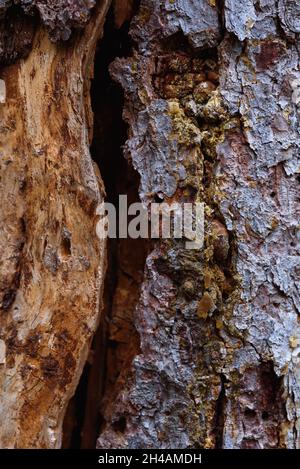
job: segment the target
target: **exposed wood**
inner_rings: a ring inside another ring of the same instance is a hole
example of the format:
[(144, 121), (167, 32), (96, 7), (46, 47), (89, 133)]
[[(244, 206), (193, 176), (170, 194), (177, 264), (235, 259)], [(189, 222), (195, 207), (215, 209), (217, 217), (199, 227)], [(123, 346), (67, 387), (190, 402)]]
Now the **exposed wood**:
[(1, 277), (0, 291), (1, 295), (0, 447), (37, 448), (55, 448), (60, 446), (62, 422), (67, 404), (76, 387), (88, 353), (91, 339), (99, 321), (100, 296), (105, 272), (105, 243), (96, 237), (97, 206), (103, 199), (103, 190), (97, 178), (89, 152), (92, 124), (89, 91), (95, 47), (101, 33), (109, 1), (102, 1), (82, 35), (78, 33), (69, 46), (53, 44), (43, 26), (38, 27), (29, 57), (3, 69), (1, 77), (6, 86), (6, 102), (0, 105), (1, 132), (1, 229), (0, 233)]
[[(299, 103), (300, 77), (299, 64), (300, 38), (299, 2), (292, 0), (140, 0), (21, 1), (0, 1), (0, 189), (0, 448), (60, 448), (63, 419), (69, 402), (77, 387), (94, 336), (89, 377), (85, 377), (87, 394), (81, 431), (81, 447), (92, 446), (101, 421), (97, 448), (300, 448), (299, 195)], [(103, 295), (107, 245), (96, 237), (97, 208), (107, 190), (109, 200), (116, 202), (119, 193), (128, 193), (149, 207), (152, 202), (205, 202), (205, 241), (203, 249), (187, 250), (184, 240), (114, 240), (106, 282), (114, 285)], [(102, 45), (105, 58), (98, 62), (94, 84), (104, 88), (92, 94), (95, 120), (91, 112), (90, 80), (93, 73), (94, 54), (106, 16), (109, 27)], [(72, 408), (82, 402), (74, 400), (66, 425), (65, 445), (71, 444)], [(95, 130), (92, 151), (101, 171), (92, 162), (89, 148)], [(105, 304), (99, 330), (95, 336), (103, 297)], [(121, 106), (128, 133), (126, 143), (121, 118)], [(122, 90), (114, 100), (113, 79)]]

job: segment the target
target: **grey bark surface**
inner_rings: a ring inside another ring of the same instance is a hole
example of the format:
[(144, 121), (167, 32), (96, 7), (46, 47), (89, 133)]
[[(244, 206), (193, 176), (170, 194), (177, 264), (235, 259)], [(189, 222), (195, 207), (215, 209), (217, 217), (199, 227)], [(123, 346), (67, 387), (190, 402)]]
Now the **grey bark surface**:
[[(117, 397), (106, 406), (106, 425), (98, 440), (98, 447), (161, 448), (212, 447), (235, 448), (299, 448), (299, 349), (299, 110), (296, 104), (295, 80), (299, 79), (299, 4), (295, 1), (191, 1), (158, 2), (143, 0), (129, 30), (135, 45), (132, 58), (115, 60), (111, 67), (111, 73), (124, 89), (125, 99), (124, 118), (129, 124), (129, 133), (125, 153), (141, 176), (140, 197), (146, 203), (156, 200), (155, 196), (167, 202), (204, 200), (206, 204), (206, 242), (204, 252), (186, 252), (180, 243), (159, 242), (146, 261), (145, 276), (135, 314), (135, 325), (139, 333), (141, 351), (135, 358)], [(211, 81), (218, 75), (219, 82), (204, 96), (209, 84), (201, 85), (203, 71)], [(122, 432), (117, 424), (123, 420)]]

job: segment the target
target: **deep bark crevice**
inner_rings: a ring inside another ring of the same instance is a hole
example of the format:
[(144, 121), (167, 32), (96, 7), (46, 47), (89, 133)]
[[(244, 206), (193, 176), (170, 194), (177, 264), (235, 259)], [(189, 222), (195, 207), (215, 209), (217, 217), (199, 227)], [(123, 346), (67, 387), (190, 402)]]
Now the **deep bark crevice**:
[[(247, 1), (242, 8), (232, 0), (200, 0), (157, 2), (150, 0), (106, 0), (91, 2), (7, 0), (0, 4), (0, 190), (2, 201), (0, 232), (0, 306), (2, 310), (0, 340), (0, 448), (60, 448), (64, 415), (63, 448), (242, 448), (247, 449), (296, 448), (300, 446), (299, 387), (300, 326), (299, 321), (298, 269), (299, 143), (299, 45), (299, 9), (296, 1)], [(152, 240), (112, 239), (100, 241), (95, 229), (98, 219), (97, 208), (106, 196), (118, 208), (119, 194), (126, 194), (130, 202), (183, 203), (205, 202), (204, 241), (202, 249), (188, 250), (183, 239)]]
[(11, 64), (20, 58), (25, 58), (29, 53), (31, 49), (35, 32), (38, 24), (37, 14), (33, 14), (27, 17), (19, 5), (13, 5), (5, 12), (3, 19), (0, 24), (0, 66), (6, 66)]
[[(70, 402), (65, 419), (63, 448), (94, 448), (101, 429), (105, 426), (104, 412), (105, 406), (118, 391), (116, 383), (120, 376), (126, 374), (126, 370), (139, 349), (139, 339), (133, 323), (133, 314), (139, 295), (139, 287), (142, 281), (145, 261), (148, 250), (148, 241), (141, 239), (108, 239), (107, 270), (104, 289), (103, 306), (100, 323), (91, 347), (90, 354), (75, 394)], [(113, 81), (109, 73), (109, 65), (117, 57), (126, 57), (130, 55), (132, 46), (129, 34), (129, 22), (125, 21), (118, 30), (115, 26), (114, 12), (112, 6), (106, 20), (103, 37), (99, 42), (96, 52), (94, 78), (91, 88), (91, 100), (94, 116), (94, 130), (91, 148), (91, 156), (99, 168), (106, 192), (106, 201), (113, 204), (118, 208), (118, 194), (126, 194), (130, 203), (139, 202), (138, 188), (140, 183), (138, 174), (123, 156), (123, 146), (127, 137), (127, 127), (122, 119), (123, 101), (123, 92), (120, 86)], [(120, 432), (126, 425), (126, 420), (121, 418), (116, 424)]]
[(241, 396), (237, 406), (242, 419), (245, 436), (241, 443), (241, 447), (245, 449), (261, 449), (263, 444), (264, 448), (277, 448), (281, 446), (280, 423), (285, 417), (284, 401), (282, 395), (282, 379), (276, 376), (272, 362), (266, 362), (255, 368), (248, 368), (239, 383), (239, 389)]
[(221, 384), (220, 382), (221, 389), (218, 398), (216, 402), (215, 411), (215, 426), (214, 430), (215, 436), (215, 449), (221, 449), (223, 445), (224, 422), (225, 418), (224, 414), (226, 401), (226, 380), (225, 376), (221, 374), (220, 376)]

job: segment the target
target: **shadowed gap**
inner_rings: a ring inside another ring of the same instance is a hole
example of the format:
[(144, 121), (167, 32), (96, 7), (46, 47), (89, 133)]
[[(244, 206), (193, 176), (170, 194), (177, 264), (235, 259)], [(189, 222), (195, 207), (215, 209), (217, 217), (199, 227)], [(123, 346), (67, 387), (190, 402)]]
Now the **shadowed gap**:
[[(133, 323), (133, 312), (139, 296), (139, 289), (143, 276), (143, 270), (148, 249), (146, 240), (108, 239), (108, 265), (105, 282), (103, 304), (100, 324), (93, 341), (88, 359), (74, 397), (70, 401), (64, 422), (63, 435), (63, 448), (95, 448), (97, 438), (105, 422), (104, 414), (106, 397), (116, 394), (115, 384), (120, 373), (128, 367), (139, 348), (139, 339)], [(131, 51), (131, 41), (128, 33), (129, 25), (128, 20), (119, 29), (115, 29), (113, 8), (111, 8), (107, 16), (103, 37), (99, 42), (96, 52), (94, 78), (91, 88), (91, 99), (94, 116), (94, 132), (90, 155), (99, 167), (106, 191), (106, 201), (117, 205), (119, 194), (127, 194), (129, 203), (138, 202), (139, 176), (128, 161), (124, 158), (122, 149), (127, 137), (127, 128), (122, 118), (123, 103), (124, 99), (122, 88), (111, 79), (108, 69), (111, 62), (117, 57), (127, 57)]]

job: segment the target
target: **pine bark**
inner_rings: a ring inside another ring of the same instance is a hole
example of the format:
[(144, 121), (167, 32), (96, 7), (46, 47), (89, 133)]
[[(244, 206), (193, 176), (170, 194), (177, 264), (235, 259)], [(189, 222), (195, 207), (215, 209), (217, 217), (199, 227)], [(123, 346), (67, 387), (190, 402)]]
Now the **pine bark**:
[[(127, 125), (127, 139), (122, 152), (130, 169), (120, 177), (119, 192), (135, 184), (132, 170), (139, 175), (139, 198), (148, 208), (152, 202), (205, 202), (205, 247), (188, 251), (183, 240), (157, 240), (138, 247), (131, 239), (117, 248), (121, 261), (116, 269), (108, 257), (108, 271), (116, 270), (112, 298), (103, 297), (106, 245), (96, 237), (97, 207), (104, 197), (103, 181), (89, 153), (93, 124), (89, 91), (94, 53), (111, 1), (79, 2), (52, 2), (19, 2), (17, 9), (8, 1), (1, 2), (0, 55), (2, 62), (0, 96), (1, 179), (0, 278), (1, 329), (0, 336), (0, 447), (60, 447), (65, 410), (79, 380), (102, 311), (101, 327), (105, 328), (105, 351), (101, 344), (96, 362), (102, 364), (101, 393), (95, 400), (96, 411), (103, 416), (97, 448), (300, 448), (300, 443), (299, 208), (299, 54), (300, 12), (297, 0), (179, 0), (114, 1), (115, 33), (129, 23), (130, 51), (119, 55), (109, 66), (110, 77), (121, 86), (124, 96), (123, 118)], [(100, 167), (106, 148), (99, 143), (97, 160)], [(107, 108), (94, 116), (101, 123), (107, 114)], [(38, 11), (38, 18), (31, 19), (31, 12)]]

